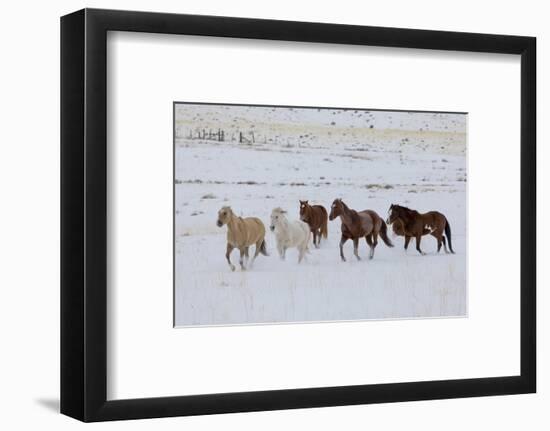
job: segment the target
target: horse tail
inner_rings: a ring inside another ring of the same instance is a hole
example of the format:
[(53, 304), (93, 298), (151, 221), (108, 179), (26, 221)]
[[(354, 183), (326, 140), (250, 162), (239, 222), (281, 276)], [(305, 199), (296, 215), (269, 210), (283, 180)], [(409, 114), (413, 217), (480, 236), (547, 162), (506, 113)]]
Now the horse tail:
[(447, 238), (448, 243), (451, 253), (455, 254), (454, 250), (453, 252), (451, 237), (451, 229), (450, 224), (446, 217), (445, 218), (446, 223), (445, 226), (445, 235)]
[(263, 239), (260, 248), (260, 253), (264, 255), (265, 256), (269, 256), (266, 249), (266, 243), (265, 239)]
[(328, 236), (328, 216), (325, 209), (323, 216), (323, 220), (320, 228), (322, 237), (326, 239)]
[(389, 247), (394, 247), (393, 243), (392, 243), (387, 235), (387, 226), (384, 220), (382, 218), (381, 220), (381, 226), (379, 234), (385, 244)]

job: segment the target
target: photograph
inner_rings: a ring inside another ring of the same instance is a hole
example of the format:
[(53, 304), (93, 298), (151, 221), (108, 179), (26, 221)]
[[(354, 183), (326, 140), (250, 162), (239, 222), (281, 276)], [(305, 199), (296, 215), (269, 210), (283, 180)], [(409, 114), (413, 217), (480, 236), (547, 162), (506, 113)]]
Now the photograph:
[(174, 102), (174, 327), (394, 319), (467, 317), (467, 113), (341, 108), (244, 105)]

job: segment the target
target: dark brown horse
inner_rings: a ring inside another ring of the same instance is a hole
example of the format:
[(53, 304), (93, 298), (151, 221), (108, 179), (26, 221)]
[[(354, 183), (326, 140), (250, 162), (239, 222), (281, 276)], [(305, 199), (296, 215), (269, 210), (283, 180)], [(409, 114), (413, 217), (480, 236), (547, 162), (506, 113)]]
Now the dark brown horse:
[(320, 205), (309, 205), (308, 200), (304, 201), (300, 200), (300, 220), (308, 224), (313, 235), (313, 243), (316, 248), (319, 248), (321, 236), (326, 239), (328, 235), (328, 217), (326, 209)]
[[(392, 224), (391, 225), (393, 233), (397, 236), (401, 236), (405, 237), (405, 230), (403, 222), (401, 219), (398, 219)], [(426, 235), (431, 233), (431, 230), (429, 229), (424, 228), (422, 235)]]
[(333, 220), (337, 217), (341, 218), (341, 227), (340, 254), (342, 261), (346, 261), (343, 252), (343, 245), (349, 239), (353, 239), (354, 249), (354, 254), (359, 261), (360, 259), (358, 252), (358, 243), (360, 238), (365, 237), (366, 241), (370, 248), (369, 259), (373, 258), (379, 234), (383, 241), (388, 247), (394, 247), (387, 235), (387, 226), (383, 219), (374, 211), (370, 210), (358, 211), (348, 208), (346, 204), (340, 199), (335, 199), (332, 205), (329, 219)]
[(423, 255), (425, 254), (420, 248), (421, 236), (429, 234), (436, 238), (438, 246), (437, 251), (439, 252), (443, 244), (446, 253), (448, 253), (446, 240), (447, 238), (450, 252), (454, 254), (452, 247), (450, 225), (446, 217), (442, 214), (436, 211), (431, 211), (423, 214), (403, 206), (392, 204), (389, 209), (387, 223), (391, 225), (395, 233), (405, 237), (404, 249), (407, 249), (410, 241), (413, 236), (416, 240), (416, 250)]

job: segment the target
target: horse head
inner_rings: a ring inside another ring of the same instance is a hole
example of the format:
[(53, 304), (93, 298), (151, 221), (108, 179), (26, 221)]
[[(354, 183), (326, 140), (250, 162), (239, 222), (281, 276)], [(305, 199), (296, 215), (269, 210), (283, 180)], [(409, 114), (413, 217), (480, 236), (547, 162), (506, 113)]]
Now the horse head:
[(231, 218), (233, 214), (232, 209), (228, 206), (223, 206), (218, 212), (217, 226), (220, 227), (228, 223)]
[(407, 214), (406, 215), (407, 209), (404, 207), (400, 206), (396, 204), (391, 204), (388, 211), (388, 216), (386, 222), (389, 226), (390, 225), (395, 222), (398, 218), (405, 218)]
[(329, 220), (333, 220), (342, 214), (343, 214), (344, 210), (344, 204), (342, 200), (343, 199), (338, 198), (333, 201), (333, 202), (331, 206), (331, 210), (329, 216)]
[(309, 220), (310, 216), (311, 207), (308, 203), (308, 200), (300, 200), (300, 220), (306, 222)]
[(272, 210), (271, 219), (270, 229), (272, 232), (275, 231), (276, 226), (278, 225), (286, 219), (285, 215), (287, 212), (281, 208), (279, 207)]

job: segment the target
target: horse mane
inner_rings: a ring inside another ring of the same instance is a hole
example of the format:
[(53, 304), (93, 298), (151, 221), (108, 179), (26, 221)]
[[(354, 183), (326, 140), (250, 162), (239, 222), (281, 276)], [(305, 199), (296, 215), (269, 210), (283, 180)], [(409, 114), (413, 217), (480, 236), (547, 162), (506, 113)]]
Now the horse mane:
[(344, 203), (342, 199), (339, 199), (339, 201), (342, 205), (345, 213), (346, 211), (350, 216), (351, 218), (353, 223), (357, 223), (359, 221), (359, 217), (358, 212), (350, 208)]
[(419, 215), (418, 211), (414, 210), (404, 206), (398, 205), (394, 205), (394, 208), (398, 208), (400, 210), (404, 211), (406, 217), (411, 218), (415, 217)]
[(231, 206), (224, 206), (219, 210), (222, 211), (227, 211), (229, 212), (231, 216), (238, 218), (240, 220), (242, 220), (242, 217), (239, 216), (235, 214), (236, 213), (232, 210)]

